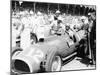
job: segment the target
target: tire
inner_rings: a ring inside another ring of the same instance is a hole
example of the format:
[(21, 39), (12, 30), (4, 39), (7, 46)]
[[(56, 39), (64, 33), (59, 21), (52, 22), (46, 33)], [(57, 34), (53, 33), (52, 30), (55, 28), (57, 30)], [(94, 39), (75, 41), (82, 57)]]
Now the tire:
[(33, 43), (37, 43), (38, 41), (38, 40), (35, 34), (31, 33), (32, 44)]
[(45, 71), (48, 72), (61, 71), (62, 61), (60, 56), (58, 52), (56, 51), (52, 51), (47, 57), (47, 58), (45, 66)]

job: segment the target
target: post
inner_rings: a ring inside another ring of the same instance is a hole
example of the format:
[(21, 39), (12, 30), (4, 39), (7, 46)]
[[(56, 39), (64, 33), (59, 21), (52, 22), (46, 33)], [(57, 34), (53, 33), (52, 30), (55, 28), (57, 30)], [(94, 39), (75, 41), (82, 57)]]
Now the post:
[(58, 11), (59, 9), (59, 3), (58, 5)]
[(16, 0), (15, 2), (15, 12), (16, 10)]
[(34, 14), (36, 12), (35, 7), (36, 4), (34, 2)]
[(47, 9), (49, 15), (49, 3), (48, 5), (48, 8)]
[(73, 10), (73, 15), (74, 15), (76, 7), (76, 5), (74, 5)]

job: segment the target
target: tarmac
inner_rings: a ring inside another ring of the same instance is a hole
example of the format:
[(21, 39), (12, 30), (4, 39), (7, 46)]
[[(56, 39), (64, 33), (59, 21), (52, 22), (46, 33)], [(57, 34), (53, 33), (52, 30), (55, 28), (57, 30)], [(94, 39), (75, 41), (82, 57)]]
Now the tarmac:
[(77, 57), (75, 58), (71, 61), (63, 66), (62, 65), (61, 71), (67, 71), (80, 70), (91, 70), (94, 69), (92, 70), (96, 69), (96, 66), (94, 65), (89, 65), (88, 61), (84, 60), (83, 60), (80, 58)]
[[(62, 66), (61, 71), (63, 72), (72, 71), (76, 71), (89, 70), (95, 70), (96, 69), (96, 65), (90, 65), (87, 63), (89, 62), (78, 57), (75, 57), (73, 60)], [(36, 73), (34, 74), (19, 74), (22, 75), (33, 75), (38, 74)], [(43, 74), (43, 73), (42, 72), (42, 74)], [(13, 74), (12, 73), (12, 75), (13, 75)]]

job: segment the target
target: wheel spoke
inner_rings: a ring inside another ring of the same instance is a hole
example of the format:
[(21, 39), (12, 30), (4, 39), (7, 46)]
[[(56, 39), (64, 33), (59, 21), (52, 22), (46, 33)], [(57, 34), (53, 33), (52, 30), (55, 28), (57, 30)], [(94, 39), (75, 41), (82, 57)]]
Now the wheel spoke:
[(51, 70), (54, 71), (60, 71), (61, 65), (61, 58), (58, 56), (56, 56), (53, 61), (52, 63), (52, 67)]

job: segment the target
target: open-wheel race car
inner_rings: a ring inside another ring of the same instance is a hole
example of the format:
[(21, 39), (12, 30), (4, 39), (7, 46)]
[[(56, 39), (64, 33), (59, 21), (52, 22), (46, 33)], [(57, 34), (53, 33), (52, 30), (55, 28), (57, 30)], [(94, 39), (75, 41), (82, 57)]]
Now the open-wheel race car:
[[(32, 19), (32, 14), (31, 16), (32, 24), (31, 23), (29, 18), (29, 15), (25, 16), (24, 19), (21, 19), (22, 23), (20, 26), (18, 22), (17, 21), (19, 28), (19, 31), (17, 26), (13, 20), (14, 24), (12, 23), (15, 27), (12, 33), (13, 36), (15, 34), (15, 36), (14, 36), (15, 40), (12, 39), (12, 42), (13, 40), (15, 44), (11, 44), (14, 45), (11, 51), (11, 71), (12, 75), (13, 75), (14, 72), (14, 75), (28, 73), (26, 74), (41, 72), (52, 72), (61, 71), (61, 67), (64, 65), (64, 61), (69, 61), (73, 59), (73, 57), (74, 57), (78, 56), (83, 58), (86, 57), (86, 53), (88, 58), (89, 54), (91, 57), (92, 50), (91, 52), (90, 47), (93, 47), (94, 50), (93, 44), (94, 46), (96, 42), (95, 32), (96, 28), (94, 27), (92, 28), (92, 23), (91, 25), (92, 31), (94, 32), (89, 31), (89, 23), (85, 24), (85, 19), (82, 19), (82, 23), (77, 23), (75, 24), (72, 20), (72, 18), (70, 19), (71, 16), (72, 15), (67, 16), (68, 20), (68, 22), (66, 18), (65, 19), (65, 23), (57, 17), (57, 12), (55, 17), (55, 14), (52, 21), (51, 19), (49, 22), (51, 24), (43, 24), (40, 22), (38, 21), (41, 21), (41, 15), (38, 14), (37, 17), (35, 14), (33, 17), (36, 17)], [(17, 42), (16, 41), (16, 35), (15, 32), (14, 31), (16, 29), (17, 29), (19, 35), (17, 37)], [(77, 16), (75, 17), (78, 17), (79, 21), (81, 21), (80, 17)], [(70, 20), (72, 24), (70, 26), (69, 20)], [(37, 3), (34, 3), (34, 7), (35, 5)], [(34, 13), (35, 11), (35, 6), (34, 8)], [(48, 7), (50, 6), (47, 3)], [(78, 21), (77, 19), (74, 21)], [(89, 43), (93, 43), (92, 45)], [(18, 20), (13, 19), (16, 21)], [(44, 19), (43, 16), (42, 19)], [(89, 19), (87, 18), (86, 18), (87, 20)], [(90, 38), (93, 37), (92, 39)], [(58, 3), (57, 5), (59, 5)], [(27, 20), (28, 18), (29, 20)], [(91, 23), (93, 22), (89, 22)], [(42, 42), (41, 40), (42, 38)], [(17, 44), (16, 46), (16, 42)], [(24, 2), (23, 3), (24, 5)], [(16, 3), (15, 4), (16, 6)], [(71, 8), (72, 10), (72, 7)], [(96, 60), (96, 57), (95, 58)]]
[[(77, 55), (81, 55), (82, 52), (83, 54), (86, 47), (81, 47), (83, 46), (87, 46), (83, 44), (87, 44), (83, 41), (87, 41), (83, 38), (86, 38), (86, 35), (84, 34), (78, 35), (82, 32), (84, 32), (84, 30), (81, 30), (77, 32), (75, 32), (70, 29), (68, 30), (70, 30), (74, 33), (73, 36), (70, 36), (70, 32), (69, 34), (67, 30), (64, 34), (61, 34), (57, 33), (48, 37), (44, 39), (44, 41), (36, 43), (36, 44), (30, 46), (24, 50), (23, 49), (19, 47), (14, 47), (16, 48), (12, 49), (12, 60), (11, 65), (12, 63), (11, 69), (12, 67), (12, 72), (17, 73), (35, 73), (41, 70), (45, 71), (46, 72), (57, 71), (61, 71), (61, 68), (63, 64), (63, 60), (64, 61), (71, 58), (72, 57)], [(81, 38), (81, 39), (79, 38), (80, 36)]]

